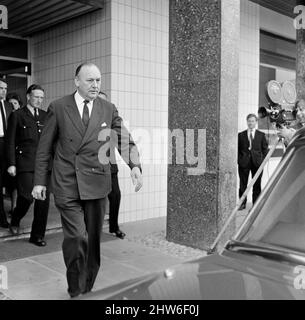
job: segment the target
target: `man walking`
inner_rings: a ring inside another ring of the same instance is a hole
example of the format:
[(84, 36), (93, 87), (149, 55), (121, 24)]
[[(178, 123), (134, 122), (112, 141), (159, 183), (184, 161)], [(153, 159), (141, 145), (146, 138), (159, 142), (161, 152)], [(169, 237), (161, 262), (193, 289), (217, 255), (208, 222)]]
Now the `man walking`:
[[(27, 91), (27, 105), (24, 107), (12, 113), (9, 120), (7, 141), (8, 161), (8, 172), (12, 177), (16, 176), (17, 180), (17, 203), (12, 215), (10, 230), (13, 235), (18, 235), (20, 222), (28, 211), (33, 201), (32, 192), (33, 186), (35, 163), (35, 157), (38, 144), (45, 121), (47, 113), (41, 109), (44, 97), (44, 90), (40, 85), (32, 84)], [(46, 192), (46, 201), (36, 200), (34, 204), (34, 217), (31, 231), (30, 242), (38, 246), (45, 246), (44, 236), (46, 229), (49, 204), (49, 192)], [(47, 173), (50, 172), (50, 164), (47, 168)]]
[(5, 177), (6, 173), (6, 161), (5, 142), (7, 130), (7, 123), (11, 113), (13, 109), (11, 105), (5, 100), (7, 92), (7, 84), (4, 79), (0, 79), (0, 227), (4, 228), (8, 228), (9, 226), (4, 208), (3, 190)]
[[(249, 175), (250, 171), (253, 178), (268, 152), (268, 144), (264, 133), (256, 129), (258, 119), (255, 114), (249, 114), (247, 117), (247, 123), (248, 129), (238, 134), (238, 168), (240, 180), (239, 197), (241, 197), (245, 191), (247, 187)], [(255, 183), (253, 187), (253, 194), (252, 196), (253, 204), (255, 203), (258, 197), (261, 192), (261, 183), (262, 173)], [(247, 200), (246, 198), (240, 208), (240, 210), (244, 210), (246, 207)]]
[(50, 103), (48, 120), (42, 134), (36, 156), (35, 173), (35, 186), (33, 190), (33, 196), (37, 199), (44, 199), (46, 193), (48, 164), (52, 155), (52, 146), (56, 144), (51, 181), (56, 206), (60, 212), (64, 236), (63, 247), (63, 254), (67, 272), (68, 291), (71, 297), (91, 291), (95, 281), (100, 265), (100, 237), (105, 211), (105, 200), (111, 189), (111, 183), (110, 164), (101, 159), (105, 149), (109, 150), (109, 142), (103, 136), (110, 137), (106, 132), (115, 131), (121, 143), (119, 149), (124, 160), (131, 169), (131, 176), (138, 192), (142, 185), (142, 178), (137, 149), (127, 130), (124, 126), (115, 106), (105, 100), (98, 98), (101, 82), (101, 74), (99, 68), (91, 63), (85, 63), (76, 68), (75, 77), (76, 92)]

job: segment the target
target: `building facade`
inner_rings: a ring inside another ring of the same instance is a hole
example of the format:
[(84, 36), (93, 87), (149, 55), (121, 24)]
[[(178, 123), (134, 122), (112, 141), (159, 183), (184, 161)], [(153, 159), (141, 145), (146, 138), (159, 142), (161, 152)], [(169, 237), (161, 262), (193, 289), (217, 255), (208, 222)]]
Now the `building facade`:
[[(167, 215), (168, 169), (164, 154), (168, 147), (167, 139), (156, 138), (155, 129), (165, 133), (168, 127), (169, 37), (169, 0), (102, 0), (103, 7), (57, 22), (40, 30), (31, 31), (25, 36), (20, 36), (21, 31), (12, 34), (17, 39), (26, 39), (28, 44), (28, 58), (12, 58), (5, 52), (0, 54), (0, 59), (31, 64), (31, 75), (20, 75), (18, 70), (7, 72), (7, 67), (3, 67), (0, 73), (7, 75), (10, 80), (10, 89), (20, 92), (31, 83), (40, 83), (46, 89), (46, 107), (51, 101), (74, 91), (74, 72), (77, 65), (84, 61), (90, 61), (98, 65), (102, 72), (102, 88), (117, 107), (139, 146), (143, 162), (144, 186), (139, 194), (134, 193), (128, 168), (119, 160), (119, 178), (122, 194), (120, 223), (159, 217)], [(293, 68), (293, 57), (288, 53), (278, 51), (277, 42), (281, 40), (292, 45), (296, 40), (296, 31), (293, 25), (293, 18), (284, 15), (247, 0), (240, 0), (239, 86), (238, 101), (238, 132), (247, 128), (245, 119), (248, 113), (257, 113), (262, 93), (261, 83), (266, 80), (275, 80), (282, 81), (295, 79), (295, 68)], [(264, 60), (264, 47), (270, 37), (276, 44), (269, 48), (270, 53), (283, 59), (277, 59), (274, 64)], [(264, 174), (263, 183), (267, 181), (279, 160), (280, 154), (271, 160)], [(9, 15), (8, 28), (3, 37), (11, 35)], [(287, 55), (291, 64), (284, 64)], [(32, 8), (28, 6), (29, 14)], [(10, 4), (8, 8), (10, 14)]]

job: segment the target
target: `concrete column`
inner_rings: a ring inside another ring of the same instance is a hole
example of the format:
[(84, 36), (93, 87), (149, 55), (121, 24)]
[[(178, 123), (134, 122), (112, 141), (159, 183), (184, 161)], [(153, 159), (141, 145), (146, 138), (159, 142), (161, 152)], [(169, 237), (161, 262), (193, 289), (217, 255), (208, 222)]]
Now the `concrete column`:
[[(236, 183), (238, 116), (238, 92), (240, 17), (240, 0), (170, 0), (169, 89), (169, 128), (172, 132), (177, 129), (183, 130), (185, 139), (177, 138), (172, 149), (172, 162), (168, 167), (168, 198), (167, 239), (174, 242), (200, 248), (207, 249), (215, 238), (228, 215), (236, 203)], [(187, 159), (194, 146), (201, 163), (200, 170), (192, 163), (188, 163)], [(176, 156), (181, 158), (181, 146), (184, 142), (184, 163), (177, 163)], [(194, 130), (195, 142), (191, 146), (187, 136)], [(234, 226), (227, 234), (232, 234)]]
[[(302, 99), (301, 98), (305, 99), (305, 28), (300, 28), (302, 29), (297, 30), (297, 56), (296, 77), (296, 86), (298, 99)], [(302, 0), (298, 0), (297, 3), (299, 5), (304, 5), (303, 1)]]

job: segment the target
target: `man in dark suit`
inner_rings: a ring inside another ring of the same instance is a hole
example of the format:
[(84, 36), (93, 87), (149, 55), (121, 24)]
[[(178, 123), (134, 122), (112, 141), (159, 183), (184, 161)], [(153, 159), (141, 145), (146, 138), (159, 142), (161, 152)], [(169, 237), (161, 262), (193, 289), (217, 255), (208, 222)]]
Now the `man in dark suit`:
[[(119, 227), (118, 222), (118, 218), (120, 206), (121, 194), (118, 178), (118, 166), (116, 162), (115, 151), (115, 146), (111, 145), (110, 152), (111, 175), (111, 191), (108, 195), (109, 205), (109, 232), (114, 234), (117, 238), (124, 239), (126, 235)], [(103, 99), (107, 100), (107, 96), (104, 92), (100, 91), (98, 96)]]
[(72, 297), (91, 291), (100, 266), (100, 237), (105, 211), (105, 201), (108, 194), (111, 190), (111, 176), (109, 160), (109, 139), (113, 131), (117, 135), (120, 145), (119, 150), (124, 160), (131, 169), (131, 176), (137, 192), (142, 186), (142, 178), (137, 149), (114, 105), (98, 97), (101, 83), (101, 74), (99, 68), (91, 63), (84, 63), (76, 69), (75, 78), (76, 92), (50, 103), (48, 119), (42, 134), (36, 155), (35, 174), (35, 186), (33, 190), (33, 196), (37, 199), (45, 199), (48, 164), (52, 155), (52, 146), (56, 144), (51, 180), (52, 190), (54, 194), (55, 204), (60, 212), (64, 236), (63, 247), (63, 253), (65, 264), (67, 268), (68, 294)]
[[(13, 112), (9, 120), (7, 139), (8, 163), (8, 172), (12, 177), (16, 176), (17, 182), (17, 190), (18, 194), (16, 207), (12, 214), (10, 230), (13, 235), (18, 235), (20, 222), (22, 218), (26, 215), (33, 201), (32, 194), (35, 164), (35, 156), (40, 136), (43, 128), (47, 113), (41, 109), (44, 97), (44, 90), (41, 86), (33, 84), (27, 89), (27, 105), (17, 111)], [(31, 231), (30, 242), (38, 246), (45, 246), (44, 236), (46, 228), (49, 205), (49, 193), (48, 191), (46, 201), (36, 200), (34, 204), (34, 217)]]
[(4, 208), (3, 190), (5, 177), (6, 173), (6, 159), (5, 155), (6, 153), (5, 146), (5, 142), (7, 130), (7, 126), (8, 120), (13, 109), (11, 105), (5, 100), (7, 92), (7, 84), (4, 79), (0, 79), (0, 227), (4, 228), (8, 228), (9, 226)]
[[(253, 178), (268, 152), (268, 144), (264, 133), (256, 129), (257, 123), (257, 116), (253, 114), (249, 114), (247, 117), (247, 123), (248, 129), (238, 134), (238, 168), (240, 180), (239, 197), (241, 197), (245, 191), (247, 187), (249, 175), (250, 171)], [(258, 197), (261, 192), (261, 183), (262, 173), (255, 183), (253, 187), (253, 192), (252, 199), (254, 204)], [(246, 207), (247, 198), (243, 203), (240, 208), (240, 210), (244, 210)]]

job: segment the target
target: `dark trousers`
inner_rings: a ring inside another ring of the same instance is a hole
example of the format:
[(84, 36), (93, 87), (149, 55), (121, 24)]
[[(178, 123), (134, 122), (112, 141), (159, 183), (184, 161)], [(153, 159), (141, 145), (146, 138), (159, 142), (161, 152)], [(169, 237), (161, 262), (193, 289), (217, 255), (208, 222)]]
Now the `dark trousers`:
[(68, 292), (72, 295), (90, 291), (93, 286), (100, 267), (100, 240), (105, 211), (105, 204), (106, 198), (93, 200), (83, 200), (54, 196), (56, 206), (60, 212), (64, 236), (64, 240), (62, 246), (64, 260), (67, 270), (66, 274), (68, 285)]
[[(250, 166), (246, 168), (241, 168), (240, 165), (238, 169), (239, 173), (240, 183), (239, 194), (239, 198), (240, 196), (240, 199), (247, 188), (249, 175), (250, 171), (253, 178), (259, 168), (253, 165), (252, 160)], [(253, 191), (252, 198), (253, 204), (255, 203), (257, 199), (261, 192), (261, 181), (263, 173), (264, 172), (262, 172), (253, 187)], [(246, 198), (242, 204), (246, 204), (247, 200), (247, 198)]]
[(4, 183), (6, 167), (5, 162), (5, 153), (6, 155), (5, 149), (4, 138), (0, 138), (0, 224), (7, 222), (6, 213), (5, 215), (4, 207), (3, 188), (5, 184)]
[(111, 178), (112, 176), (112, 190), (109, 194), (108, 196), (109, 202), (109, 230), (110, 232), (114, 232), (118, 230), (119, 229), (118, 220), (119, 210), (120, 206), (121, 194), (119, 186), (118, 178), (118, 174), (116, 173), (112, 173)]
[[(18, 194), (16, 207), (12, 214), (11, 226), (19, 226), (21, 220), (25, 216), (33, 202), (33, 198), (31, 194), (33, 187), (34, 182), (33, 181), (34, 177), (34, 173), (30, 172), (25, 172), (17, 175), (17, 190)], [(34, 218), (32, 223), (31, 236), (32, 239), (44, 238), (47, 224), (49, 205), (50, 195), (47, 187), (46, 200), (43, 201), (39, 200), (35, 200), (34, 205)]]

